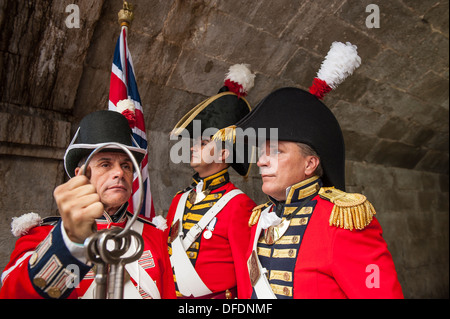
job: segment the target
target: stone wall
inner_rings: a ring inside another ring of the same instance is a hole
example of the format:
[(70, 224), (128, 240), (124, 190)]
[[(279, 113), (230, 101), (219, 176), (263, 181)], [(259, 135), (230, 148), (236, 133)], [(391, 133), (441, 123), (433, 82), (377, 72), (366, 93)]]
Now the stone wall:
[[(168, 134), (179, 118), (200, 101), (216, 93), (229, 66), (236, 63), (249, 63), (257, 76), (254, 88), (247, 98), (253, 106), (269, 92), (283, 86), (297, 86), (307, 90), (333, 40), (357, 44), (363, 63), (353, 76), (324, 99), (340, 122), (345, 136), (347, 155), (346, 179), (348, 191), (365, 193), (375, 207), (407, 298), (448, 298), (448, 158), (448, 1), (378, 0), (247, 0), (134, 0), (136, 15), (128, 38), (148, 130), (151, 189), (157, 214), (165, 214), (175, 193), (189, 183), (192, 170), (185, 164), (175, 165), (169, 160), (170, 145)], [(121, 1), (68, 0), (40, 1), (0, 1), (0, 177), (0, 270), (6, 265), (15, 242), (9, 228), (12, 217), (33, 211), (45, 216), (58, 214), (52, 195), (53, 189), (67, 179), (61, 159), (81, 118), (92, 111), (107, 108), (112, 57), (119, 30), (116, 20)], [(267, 200), (260, 190), (261, 183), (257, 167), (253, 168), (247, 181), (233, 173), (232, 180), (259, 204)], [(66, 22), (68, 4), (78, 4), (80, 11), (80, 28), (68, 28)], [(366, 6), (373, 3), (380, 8), (380, 28), (368, 28)]]

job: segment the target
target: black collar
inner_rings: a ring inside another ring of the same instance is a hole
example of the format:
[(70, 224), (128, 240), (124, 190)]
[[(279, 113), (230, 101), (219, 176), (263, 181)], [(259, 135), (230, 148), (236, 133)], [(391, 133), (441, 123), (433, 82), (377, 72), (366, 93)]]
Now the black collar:
[(190, 187), (195, 189), (198, 184), (203, 180), (203, 184), (202, 191), (207, 190), (205, 189), (213, 190), (221, 187), (228, 183), (230, 180), (229, 176), (228, 169), (225, 169), (212, 175), (204, 178), (200, 178), (198, 173), (196, 173), (193, 177), (193, 182)]
[(271, 197), (269, 197), (270, 201), (275, 205), (275, 211), (280, 218), (283, 214), (285, 207), (296, 207), (304, 204), (312, 199), (318, 192), (322, 186), (322, 180), (317, 176), (313, 176), (286, 189), (287, 195), (286, 201), (278, 201)]

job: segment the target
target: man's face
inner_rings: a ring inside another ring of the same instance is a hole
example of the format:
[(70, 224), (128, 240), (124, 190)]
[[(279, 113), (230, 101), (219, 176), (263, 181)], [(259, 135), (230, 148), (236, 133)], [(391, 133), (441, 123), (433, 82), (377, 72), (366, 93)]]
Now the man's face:
[(262, 191), (266, 194), (280, 201), (286, 200), (286, 188), (302, 181), (310, 177), (306, 175), (311, 173), (309, 167), (309, 157), (304, 157), (301, 152), (299, 147), (295, 142), (281, 141), (275, 142), (271, 141), (267, 141), (260, 151), (260, 156), (257, 164), (260, 168), (260, 172), (263, 182)]
[(132, 192), (133, 170), (132, 162), (126, 154), (117, 152), (101, 152), (94, 155), (89, 164), (90, 172), (90, 181), (95, 187), (105, 208), (105, 211), (113, 215), (123, 204), (129, 200)]
[(208, 176), (217, 172), (217, 166), (223, 165), (224, 159), (224, 150), (220, 150), (216, 143), (209, 138), (202, 137), (195, 139), (191, 148), (191, 156), (190, 165), (195, 171), (199, 173), (200, 177), (204, 177)]

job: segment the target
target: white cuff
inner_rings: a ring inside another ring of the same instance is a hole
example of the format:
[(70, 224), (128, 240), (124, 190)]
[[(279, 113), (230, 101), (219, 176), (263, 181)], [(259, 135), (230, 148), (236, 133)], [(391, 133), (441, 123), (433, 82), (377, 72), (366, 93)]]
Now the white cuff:
[(65, 230), (63, 222), (61, 220), (61, 231), (64, 242), (67, 248), (72, 255), (74, 257), (84, 264), (87, 264), (87, 258), (85, 254), (85, 248), (84, 244), (82, 244), (76, 243), (70, 240)]

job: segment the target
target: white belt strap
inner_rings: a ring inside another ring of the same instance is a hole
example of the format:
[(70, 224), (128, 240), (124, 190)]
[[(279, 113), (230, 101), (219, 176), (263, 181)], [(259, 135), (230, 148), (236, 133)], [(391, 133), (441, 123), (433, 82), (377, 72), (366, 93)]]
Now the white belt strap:
[(243, 193), (240, 189), (235, 189), (226, 194), (214, 205), (208, 211), (196, 225), (192, 227), (186, 235), (186, 238), (182, 239), (183, 235), (183, 228), (181, 222), (182, 216), (187, 198), (189, 192), (185, 193), (180, 199), (174, 219), (174, 221), (180, 220), (179, 233), (175, 240), (172, 243), (172, 252), (171, 261), (175, 274), (179, 291), (185, 296), (192, 296), (197, 297), (206, 295), (212, 293), (199, 276), (187, 255), (186, 251), (190, 246), (198, 237), (211, 220), (219, 213), (232, 198), (242, 193)]
[[(260, 270), (260, 275), (258, 279), (253, 287), (256, 295), (258, 299), (277, 299), (273, 292), (269, 282), (266, 275), (267, 273), (267, 269), (263, 268), (258, 258), (256, 258), (259, 270)], [(257, 245), (262, 229), (261, 223), (262, 215), (269, 213), (271, 206), (268, 206), (261, 214), (261, 216), (258, 222), (253, 244), (253, 251), (255, 252), (255, 256), (257, 256)]]
[(231, 199), (238, 195), (244, 193), (238, 189), (234, 189), (227, 193), (221, 198), (217, 201), (215, 205), (211, 207), (205, 215), (201, 218), (199, 222), (192, 227), (186, 235), (183, 241), (183, 245), (186, 251), (203, 231), (210, 222), (226, 205)]
[[(125, 269), (127, 270), (130, 275), (138, 285), (140, 287), (150, 295), (152, 299), (162, 299), (158, 287), (154, 281), (148, 273), (138, 262), (138, 260), (133, 262), (125, 265)], [(144, 224), (137, 219), (131, 228), (132, 229), (140, 234), (143, 232)], [(133, 240), (130, 245), (130, 250), (133, 251), (136, 249), (136, 245)]]

